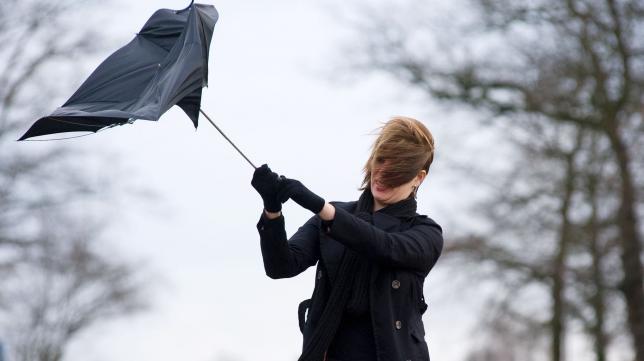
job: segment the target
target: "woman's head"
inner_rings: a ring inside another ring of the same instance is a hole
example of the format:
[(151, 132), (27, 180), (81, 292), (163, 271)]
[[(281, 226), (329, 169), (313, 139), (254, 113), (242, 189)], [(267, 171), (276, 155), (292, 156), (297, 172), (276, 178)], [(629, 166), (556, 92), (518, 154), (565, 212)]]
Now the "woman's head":
[(434, 140), (432, 135), (425, 125), (413, 118), (397, 116), (392, 118), (381, 127), (378, 136), (372, 147), (370, 156), (365, 165), (363, 171), (365, 175), (360, 190), (370, 188), (376, 202), (380, 201), (381, 204), (390, 204), (406, 198), (415, 192), (424, 179), (428, 172), (434, 156)]

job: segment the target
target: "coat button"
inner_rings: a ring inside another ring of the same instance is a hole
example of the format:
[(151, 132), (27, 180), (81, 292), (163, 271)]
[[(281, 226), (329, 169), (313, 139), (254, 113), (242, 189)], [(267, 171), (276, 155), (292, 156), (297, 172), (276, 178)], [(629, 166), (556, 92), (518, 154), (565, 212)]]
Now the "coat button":
[(322, 271), (318, 271), (317, 276), (317, 278), (318, 280), (322, 278)]
[(402, 328), (402, 322), (400, 320), (396, 320), (398, 321), (395, 321), (395, 328), (399, 330)]
[(391, 285), (393, 289), (399, 289), (400, 287), (400, 281), (398, 280), (393, 280)]

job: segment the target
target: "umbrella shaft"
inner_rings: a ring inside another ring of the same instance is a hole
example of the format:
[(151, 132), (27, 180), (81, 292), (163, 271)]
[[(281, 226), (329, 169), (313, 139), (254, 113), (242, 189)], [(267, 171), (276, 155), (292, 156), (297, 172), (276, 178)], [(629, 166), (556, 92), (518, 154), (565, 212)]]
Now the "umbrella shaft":
[(257, 168), (244, 154), (223, 132), (210, 118), (201, 108), (200, 111), (205, 117), (222, 135), (246, 160), (251, 166), (256, 169)]

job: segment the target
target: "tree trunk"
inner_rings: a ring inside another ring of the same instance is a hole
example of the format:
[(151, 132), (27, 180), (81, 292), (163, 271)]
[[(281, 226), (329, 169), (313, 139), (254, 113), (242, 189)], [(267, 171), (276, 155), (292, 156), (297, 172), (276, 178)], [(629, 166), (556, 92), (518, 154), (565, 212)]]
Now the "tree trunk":
[(565, 288), (566, 262), (571, 235), (571, 223), (569, 217), (569, 213), (571, 202), (575, 187), (576, 172), (574, 162), (576, 153), (579, 149), (581, 141), (581, 130), (579, 130), (575, 147), (570, 153), (565, 155), (566, 169), (566, 174), (564, 180), (560, 212), (561, 226), (560, 233), (559, 246), (554, 261), (553, 274), (551, 334), (552, 340), (552, 361), (561, 361), (565, 359)]
[(630, 167), (630, 156), (620, 135), (617, 120), (608, 121), (607, 132), (619, 166), (621, 186), (621, 197), (618, 215), (618, 224), (620, 232), (620, 238), (622, 249), (621, 257), (624, 276), (620, 289), (624, 295), (628, 311), (628, 323), (633, 339), (634, 347), (637, 361), (644, 361), (644, 281), (642, 272), (641, 251), (641, 242), (638, 231), (638, 225), (635, 208), (637, 202), (635, 188), (633, 184), (633, 177)]
[[(606, 312), (605, 307), (606, 302), (605, 297), (605, 283), (602, 271), (603, 265), (603, 253), (600, 248), (599, 237), (600, 232), (598, 218), (599, 208), (598, 203), (597, 184), (601, 176), (600, 171), (596, 172), (592, 172), (588, 175), (587, 192), (588, 198), (591, 208), (591, 213), (588, 224), (588, 228), (589, 251), (592, 257), (591, 274), (591, 280), (593, 291), (589, 301), (595, 317), (594, 323), (591, 326), (591, 334), (594, 339), (594, 348), (596, 357), (596, 361), (606, 361), (607, 336), (605, 330), (605, 316)], [(597, 153), (596, 134), (592, 134), (591, 154), (590, 161), (595, 163), (599, 161), (597, 158)]]

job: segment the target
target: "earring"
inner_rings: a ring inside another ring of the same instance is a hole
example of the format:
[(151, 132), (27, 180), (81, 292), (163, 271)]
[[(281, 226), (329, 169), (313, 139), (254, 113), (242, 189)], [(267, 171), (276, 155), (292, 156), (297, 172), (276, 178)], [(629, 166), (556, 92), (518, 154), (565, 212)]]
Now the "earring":
[(417, 196), (417, 186), (412, 186), (412, 192), (415, 199)]

